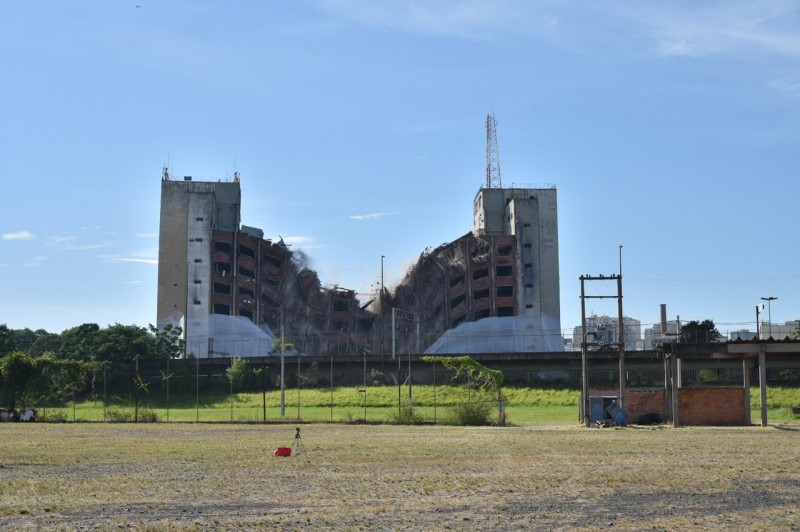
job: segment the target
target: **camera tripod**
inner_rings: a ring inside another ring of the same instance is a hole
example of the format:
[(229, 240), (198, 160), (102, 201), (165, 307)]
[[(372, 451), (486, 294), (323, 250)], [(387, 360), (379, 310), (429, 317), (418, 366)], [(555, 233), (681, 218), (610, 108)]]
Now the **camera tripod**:
[(295, 455), (301, 452), (305, 453), (306, 451), (302, 438), (300, 434), (300, 429), (301, 428), (297, 427), (293, 442), (291, 446), (292, 454)]

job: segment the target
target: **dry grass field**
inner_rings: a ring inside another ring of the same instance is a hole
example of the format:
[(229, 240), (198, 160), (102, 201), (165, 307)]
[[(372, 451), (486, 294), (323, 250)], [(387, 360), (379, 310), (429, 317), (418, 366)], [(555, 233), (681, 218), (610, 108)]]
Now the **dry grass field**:
[(429, 426), (302, 425), (306, 453), (288, 458), (273, 458), (272, 451), (278, 446), (292, 444), (294, 425), (196, 424), (84, 424), (4, 423), (0, 425), (0, 529), (227, 529), (324, 529), (347, 530), (402, 529), (591, 529), (611, 527), (622, 529), (800, 529), (800, 433), (796, 427), (583, 429), (572, 425), (514, 428), (472, 428)]

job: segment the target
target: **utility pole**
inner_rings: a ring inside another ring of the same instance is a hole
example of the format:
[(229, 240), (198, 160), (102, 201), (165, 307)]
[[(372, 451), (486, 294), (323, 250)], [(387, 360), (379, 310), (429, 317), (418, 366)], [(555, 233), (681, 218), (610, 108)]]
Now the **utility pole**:
[[(619, 350), (619, 396), (617, 400), (617, 406), (624, 411), (624, 400), (626, 391), (625, 382), (625, 372), (624, 351), (625, 347), (622, 302), (622, 274), (614, 274), (607, 276), (602, 275), (596, 276), (583, 275), (579, 277), (581, 284), (582, 338), (581, 348), (582, 354), (582, 420), (585, 426), (589, 427), (591, 423), (589, 393), (588, 350), (590, 346), (597, 345), (597, 341), (587, 342), (587, 336), (593, 332), (586, 330), (585, 299), (618, 299), (619, 336), (616, 343)], [(617, 295), (585, 295), (585, 281), (617, 281)]]

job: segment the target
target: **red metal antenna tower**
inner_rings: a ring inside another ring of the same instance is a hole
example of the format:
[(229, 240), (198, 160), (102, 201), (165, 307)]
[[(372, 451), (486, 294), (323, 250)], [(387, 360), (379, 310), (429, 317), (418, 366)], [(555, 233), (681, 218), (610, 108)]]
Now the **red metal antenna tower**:
[(486, 123), (487, 144), (486, 147), (486, 159), (487, 163), (486, 170), (486, 188), (502, 188), (499, 155), (497, 143), (497, 123), (494, 114), (487, 114)]

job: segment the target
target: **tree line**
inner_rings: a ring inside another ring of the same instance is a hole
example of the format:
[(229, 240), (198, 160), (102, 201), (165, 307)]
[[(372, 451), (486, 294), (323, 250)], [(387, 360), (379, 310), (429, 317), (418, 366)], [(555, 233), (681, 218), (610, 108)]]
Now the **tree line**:
[(112, 365), (136, 364), (140, 360), (162, 360), (178, 358), (183, 355), (185, 347), (180, 327), (167, 326), (161, 332), (151, 325), (147, 327), (117, 324), (101, 328), (96, 324), (83, 324), (66, 330), (59, 334), (49, 332), (43, 329), (9, 329), (6, 324), (0, 324), (0, 403), (9, 410), (16, 410), (20, 403), (25, 403), (27, 398), (34, 398), (38, 401), (65, 401), (89, 387), (93, 388), (98, 375)]

